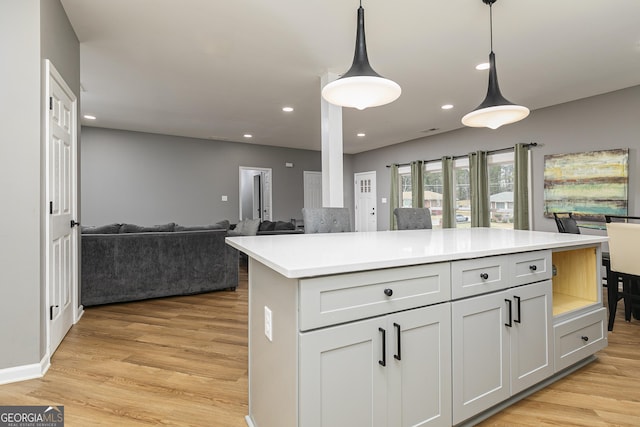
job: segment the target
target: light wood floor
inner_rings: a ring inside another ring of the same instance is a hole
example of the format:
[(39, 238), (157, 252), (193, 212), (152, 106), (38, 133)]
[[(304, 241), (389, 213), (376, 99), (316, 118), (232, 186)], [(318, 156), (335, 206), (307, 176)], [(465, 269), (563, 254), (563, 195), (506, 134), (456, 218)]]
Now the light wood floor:
[[(53, 358), (51, 367), (44, 378), (0, 386), (0, 405), (64, 405), (66, 427), (107, 426), (245, 426), (244, 416), (247, 412), (247, 273), (242, 267), (238, 292), (217, 292), (195, 296), (169, 298), (88, 308), (80, 322), (72, 328)], [(619, 314), (613, 333), (609, 333), (609, 347), (599, 353), (597, 361), (483, 422), (481, 426), (640, 426), (640, 321), (634, 320), (627, 324)]]

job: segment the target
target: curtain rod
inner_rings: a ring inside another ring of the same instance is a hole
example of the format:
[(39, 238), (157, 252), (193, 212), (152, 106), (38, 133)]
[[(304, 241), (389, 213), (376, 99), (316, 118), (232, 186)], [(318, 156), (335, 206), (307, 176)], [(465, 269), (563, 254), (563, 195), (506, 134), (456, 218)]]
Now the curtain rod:
[[(487, 151), (487, 155), (514, 150), (514, 147), (509, 147), (505, 148)], [(430, 163), (440, 161), (443, 159), (441, 158), (437, 158), (439, 159), (423, 160), (424, 163)], [(523, 144), (527, 147), (537, 147), (539, 143), (533, 142), (527, 144)], [(462, 158), (468, 157), (468, 155), (460, 155), (451, 157), (455, 160)], [(407, 166), (411, 164), (410, 162), (408, 163), (397, 163), (396, 166)], [(387, 169), (391, 167), (391, 165), (386, 165)]]

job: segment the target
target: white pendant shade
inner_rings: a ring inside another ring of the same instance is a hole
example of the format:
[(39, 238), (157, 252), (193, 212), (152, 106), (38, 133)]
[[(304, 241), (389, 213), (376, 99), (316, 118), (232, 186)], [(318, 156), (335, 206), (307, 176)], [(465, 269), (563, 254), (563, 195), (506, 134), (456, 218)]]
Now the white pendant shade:
[(401, 95), (401, 89), (399, 85), (393, 81), (382, 77), (368, 76), (354, 76), (341, 78), (327, 84), (322, 90), (322, 97), (328, 102), (337, 106), (356, 108), (363, 111), (366, 108), (384, 105), (394, 101)]
[(507, 105), (503, 105), (493, 106), (472, 111), (464, 116), (462, 119), (462, 124), (469, 127), (487, 127), (495, 130), (501, 126), (519, 121), (525, 118), (529, 115), (530, 111), (527, 107), (511, 104)]

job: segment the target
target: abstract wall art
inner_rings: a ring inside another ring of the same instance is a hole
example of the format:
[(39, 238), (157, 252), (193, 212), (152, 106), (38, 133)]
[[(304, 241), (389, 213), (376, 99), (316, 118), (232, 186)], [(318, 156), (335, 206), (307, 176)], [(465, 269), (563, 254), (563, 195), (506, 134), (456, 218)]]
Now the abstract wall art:
[(579, 219), (590, 221), (604, 221), (604, 214), (617, 215), (627, 215), (628, 203), (628, 149), (615, 149), (580, 153), (544, 155), (544, 195), (545, 217), (552, 217), (554, 212), (571, 212)]

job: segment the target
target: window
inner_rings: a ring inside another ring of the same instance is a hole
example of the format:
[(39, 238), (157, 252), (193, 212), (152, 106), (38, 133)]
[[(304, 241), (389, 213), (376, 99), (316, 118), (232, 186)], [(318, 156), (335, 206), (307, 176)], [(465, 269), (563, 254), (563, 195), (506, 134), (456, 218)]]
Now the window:
[(424, 207), (429, 208), (431, 212), (432, 224), (432, 228), (442, 228), (443, 198), (443, 185), (442, 162), (438, 161), (436, 162), (429, 162), (425, 164), (425, 168), (423, 176), (424, 182)]
[(489, 187), (491, 228), (504, 228), (513, 229), (514, 196), (515, 164), (514, 160), (515, 156), (513, 151), (505, 153), (500, 153), (489, 155), (487, 160)]
[(400, 196), (399, 207), (412, 207), (412, 189), (411, 174), (411, 170), (410, 166), (402, 166), (398, 168), (400, 190), (399, 194)]
[(471, 224), (470, 220), (471, 216), (471, 196), (469, 164), (468, 156), (454, 160), (455, 210), (455, 220), (456, 228), (470, 228)]

